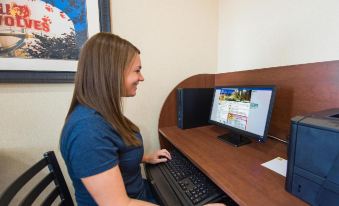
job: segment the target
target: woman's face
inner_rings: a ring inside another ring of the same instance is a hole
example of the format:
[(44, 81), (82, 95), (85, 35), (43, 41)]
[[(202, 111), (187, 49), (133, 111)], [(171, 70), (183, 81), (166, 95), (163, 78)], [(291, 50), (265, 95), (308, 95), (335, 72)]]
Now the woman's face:
[(140, 55), (136, 55), (129, 67), (125, 69), (124, 73), (125, 85), (125, 96), (128, 97), (132, 97), (136, 95), (137, 86), (140, 81), (144, 81), (144, 78), (142, 74), (141, 73), (141, 64)]

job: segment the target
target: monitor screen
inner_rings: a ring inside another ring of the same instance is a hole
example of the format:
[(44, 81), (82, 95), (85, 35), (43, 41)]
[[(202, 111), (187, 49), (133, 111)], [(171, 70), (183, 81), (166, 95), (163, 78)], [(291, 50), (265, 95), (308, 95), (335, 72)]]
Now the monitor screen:
[[(274, 101), (275, 91), (275, 86), (226, 86), (224, 87), (215, 87), (210, 119), (211, 123), (228, 128), (233, 134), (226, 134), (225, 138), (229, 141), (227, 136), (233, 136), (230, 138), (237, 138), (233, 141), (242, 141), (238, 138), (246, 138), (246, 136), (254, 137), (259, 141), (264, 141), (266, 138)], [(246, 140), (246, 144), (251, 141)]]

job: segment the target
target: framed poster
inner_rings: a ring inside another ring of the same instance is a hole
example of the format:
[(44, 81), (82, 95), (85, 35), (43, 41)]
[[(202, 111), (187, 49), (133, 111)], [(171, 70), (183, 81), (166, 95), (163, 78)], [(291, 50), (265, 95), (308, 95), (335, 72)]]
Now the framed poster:
[(100, 31), (111, 32), (110, 7), (110, 0), (99, 0), (97, 1), (89, 0), (1, 0), (0, 5), (0, 83), (58, 83), (73, 82), (77, 64), (77, 60), (82, 46), (87, 39), (94, 34)]

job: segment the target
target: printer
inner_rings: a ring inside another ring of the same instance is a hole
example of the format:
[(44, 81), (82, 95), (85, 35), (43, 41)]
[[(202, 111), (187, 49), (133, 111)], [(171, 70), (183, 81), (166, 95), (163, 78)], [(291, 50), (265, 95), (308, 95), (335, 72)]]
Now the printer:
[(331, 109), (303, 116), (297, 116), (291, 119), (291, 126), (289, 143), (288, 148), (288, 162), (285, 186), (286, 190), (297, 197), (312, 205), (321, 206), (339, 206), (339, 108), (336, 109)]

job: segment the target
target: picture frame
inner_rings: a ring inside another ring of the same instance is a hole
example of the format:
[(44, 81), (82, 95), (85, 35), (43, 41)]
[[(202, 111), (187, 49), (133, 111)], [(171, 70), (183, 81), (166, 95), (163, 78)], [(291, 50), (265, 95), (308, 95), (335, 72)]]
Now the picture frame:
[[(73, 83), (75, 75), (75, 68), (72, 68), (72, 71), (65, 70), (59, 71), (52, 70), (52, 71), (42, 69), (38, 70), (20, 70), (0, 69), (0, 83)], [(110, 0), (98, 0), (98, 12), (99, 28), (98, 32), (111, 32), (111, 25), (110, 4)], [(87, 12), (92, 10), (91, 8), (87, 8)], [(91, 0), (86, 1), (92, 1)], [(59, 60), (62, 61), (64, 60)]]

